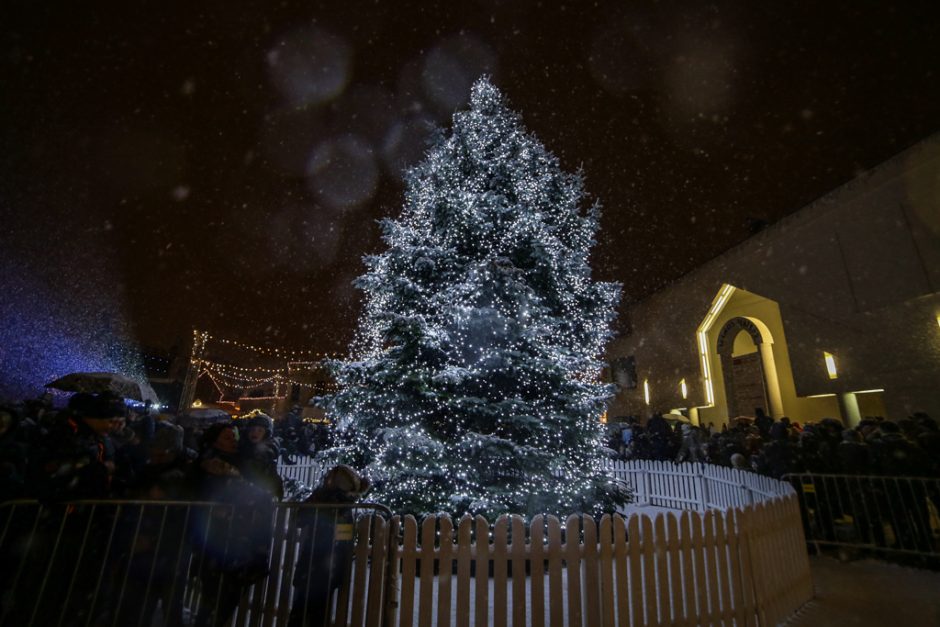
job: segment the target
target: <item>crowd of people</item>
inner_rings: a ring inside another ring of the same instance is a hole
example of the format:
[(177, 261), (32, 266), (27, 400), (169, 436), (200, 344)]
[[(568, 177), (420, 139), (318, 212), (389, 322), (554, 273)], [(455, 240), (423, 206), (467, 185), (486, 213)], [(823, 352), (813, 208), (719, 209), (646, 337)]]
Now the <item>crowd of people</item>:
[(173, 498), (206, 497), (199, 474), (208, 459), (217, 455), (216, 451), (233, 448), (223, 456), (226, 462), (239, 470), (245, 480), (281, 498), (285, 495), (276, 470), (278, 462), (289, 465), (330, 445), (332, 433), (326, 426), (303, 422), (299, 405), (275, 422), (269, 415), (256, 411), (244, 419), (213, 424), (180, 424), (152, 411), (149, 404), (127, 405), (123, 399), (109, 394), (75, 394), (64, 409), (54, 409), (49, 395), (18, 405), (0, 405), (0, 502), (24, 497), (58, 501), (79, 498), (136, 498), (155, 491)]
[[(113, 600), (119, 588), (121, 601), (113, 610), (116, 624), (122, 624), (122, 612), (152, 611), (158, 597), (176, 613), (166, 617), (171, 624), (182, 624), (181, 586), (170, 586), (179, 575), (179, 542), (187, 545), (203, 593), (198, 612), (189, 622), (197, 626), (226, 624), (248, 586), (268, 576), (275, 504), (285, 498), (284, 484), (277, 470), (278, 462), (293, 463), (295, 455), (329, 443), (313, 429), (306, 429), (297, 407), (276, 423), (268, 415), (257, 412), (243, 420), (217, 422), (201, 428), (183, 428), (171, 420), (158, 420), (148, 406), (130, 409), (123, 399), (108, 393), (72, 395), (65, 409), (55, 411), (46, 398), (20, 407), (0, 407), (0, 502), (35, 499), (51, 512), (59, 505), (83, 500), (104, 501), (215, 503), (231, 506), (226, 510), (197, 506), (183, 519), (179, 509), (134, 519), (132, 506), (113, 511), (112, 520), (101, 521), (101, 512), (69, 509), (60, 529), (56, 517), (18, 525), (8, 502), (6, 526), (11, 537), (20, 532), (24, 538), (57, 530), (60, 537), (69, 536), (56, 555), (44, 555), (51, 543), (28, 542), (34, 555), (16, 554), (16, 542), (3, 543), (4, 563), (30, 564), (12, 580), (7, 577), (19, 568), (0, 575), (0, 612), (24, 620), (39, 611), (41, 620), (56, 618), (41, 614), (49, 608), (29, 606), (31, 598), (10, 594), (17, 584), (22, 588), (35, 574), (35, 587), (62, 584), (64, 588), (76, 588), (76, 598), (93, 591), (82, 587), (95, 576), (85, 577), (78, 547), (88, 556), (86, 546), (108, 547), (101, 552), (112, 561), (110, 571), (126, 571), (125, 580), (136, 571), (147, 585), (127, 586), (105, 581), (106, 596)], [(334, 468), (307, 500), (312, 503), (353, 503), (368, 485), (349, 467)], [(319, 624), (313, 619), (322, 604), (322, 596), (310, 592), (317, 587), (300, 578), (294, 596), (305, 603), (293, 625)], [(314, 562), (325, 550), (315, 544), (323, 539), (312, 531), (302, 554)], [(148, 609), (144, 597), (135, 598), (135, 590), (160, 589), (161, 573), (165, 569), (166, 594), (151, 594)], [(79, 622), (93, 621), (87, 602), (70, 611)], [(305, 515), (300, 518), (297, 528), (330, 528)], [(77, 562), (41, 574), (52, 558)], [(331, 544), (324, 552), (335, 558), (337, 548)], [(135, 529), (133, 538), (121, 536), (128, 529)], [(162, 557), (153, 545), (164, 546)], [(107, 535), (108, 526), (118, 531)]]
[[(245, 420), (216, 422), (203, 428), (183, 428), (171, 420), (158, 420), (148, 407), (129, 409), (124, 399), (108, 394), (77, 393), (70, 398), (66, 409), (55, 411), (46, 398), (17, 407), (0, 406), (0, 502), (32, 498), (47, 508), (80, 500), (123, 499), (138, 502), (210, 502), (232, 506), (222, 518), (203, 507), (185, 520), (164, 514), (157, 534), (155, 517), (119, 524), (116, 513), (111, 529), (135, 529), (133, 542), (112, 532), (106, 547), (124, 542), (125, 552), (116, 554), (128, 576), (137, 569), (145, 585), (130, 589), (125, 606), (142, 613), (152, 612), (157, 599), (182, 613), (182, 597), (174, 582), (180, 575), (178, 545), (184, 542), (197, 564), (202, 601), (191, 625), (223, 625), (231, 616), (249, 586), (268, 575), (275, 504), (285, 499), (285, 487), (276, 467), (329, 445), (329, 431), (303, 422), (298, 406), (277, 421), (257, 411)], [(803, 424), (784, 418), (774, 420), (759, 411), (755, 420), (737, 420), (718, 429), (654, 414), (645, 424), (631, 417), (611, 432), (610, 446), (621, 458), (704, 462), (754, 471), (778, 478), (795, 473), (906, 477), (940, 477), (940, 434), (936, 421), (922, 413), (897, 422), (869, 417), (850, 429), (834, 418)], [(336, 525), (351, 526), (350, 511), (343, 512), (344, 519), (322, 524), (308, 514), (300, 516), (298, 528), (310, 528), (299, 554), (309, 567), (296, 569), (291, 626), (318, 624), (314, 616), (322, 613), (330, 591), (340, 584), (340, 566), (349, 556), (337, 558)], [(331, 469), (307, 502), (354, 504), (368, 487), (368, 481), (346, 466)], [(806, 498), (811, 510), (825, 512), (829, 521), (849, 511), (865, 537), (883, 542), (880, 520), (864, 518), (861, 512), (871, 509), (868, 501), (840, 503), (825, 494), (825, 486)], [(11, 582), (8, 572), (0, 573), (0, 595), (45, 572), (54, 587), (64, 575), (47, 566), (42, 554), (0, 555), (0, 559), (33, 564)], [(71, 514), (70, 522), (78, 527), (57, 558), (82, 558), (68, 552), (101, 541), (109, 525), (84, 525), (82, 515)], [(898, 532), (912, 538), (916, 547), (932, 545), (922, 511), (907, 525), (894, 523)], [(923, 510), (925, 500), (938, 497), (932, 493), (912, 497), (883, 497), (885, 509)], [(10, 536), (35, 534), (43, 526), (31, 521), (21, 528), (6, 521)], [(150, 534), (173, 551), (161, 558), (153, 545), (141, 550), (138, 544)], [(6, 594), (0, 600), (3, 615), (18, 616), (18, 601)], [(82, 577), (82, 566), (75, 564), (69, 588), (95, 579)], [(330, 562), (315, 566), (330, 576), (311, 577), (316, 561), (327, 554)], [(134, 590), (158, 590), (152, 597), (135, 598)], [(824, 534), (834, 538), (835, 526), (828, 522)], [(80, 622), (95, 618), (82, 615), (79, 607), (76, 615)], [(352, 533), (341, 551), (350, 552)], [(121, 610), (114, 609), (114, 619), (121, 623)], [(180, 613), (167, 619), (179, 624)], [(49, 519), (50, 530), (60, 523)], [(325, 552), (316, 545), (330, 544)]]
[(754, 420), (737, 420), (718, 429), (712, 424), (697, 426), (685, 421), (672, 421), (660, 414), (653, 415), (644, 425), (634, 418), (625, 418), (622, 427), (612, 431), (609, 445), (623, 459), (641, 459), (701, 462), (749, 470), (777, 478), (794, 473), (873, 475), (909, 477), (940, 477), (940, 431), (935, 420), (922, 412), (896, 422), (877, 417), (863, 419), (855, 427), (846, 427), (840, 420), (829, 418), (802, 424), (784, 416), (776, 421), (759, 410)]

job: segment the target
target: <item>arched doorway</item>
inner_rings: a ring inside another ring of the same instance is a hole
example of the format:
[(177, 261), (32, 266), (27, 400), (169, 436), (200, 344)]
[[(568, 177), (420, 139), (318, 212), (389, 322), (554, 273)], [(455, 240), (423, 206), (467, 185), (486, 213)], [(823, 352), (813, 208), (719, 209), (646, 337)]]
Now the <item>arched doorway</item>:
[(729, 419), (738, 416), (753, 416), (758, 408), (768, 415), (779, 417), (783, 414), (781, 398), (772, 348), (772, 339), (768, 330), (760, 322), (743, 317), (735, 317), (725, 323), (718, 335), (717, 350), (720, 360)]

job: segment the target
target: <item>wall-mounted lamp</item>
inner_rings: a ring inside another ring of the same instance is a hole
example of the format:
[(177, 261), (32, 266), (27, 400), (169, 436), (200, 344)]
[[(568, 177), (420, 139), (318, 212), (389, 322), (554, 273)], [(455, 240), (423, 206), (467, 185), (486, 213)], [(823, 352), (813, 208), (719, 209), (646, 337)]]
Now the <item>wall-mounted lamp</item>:
[(643, 387), (644, 391), (644, 397), (646, 405), (650, 405), (650, 391), (648, 379), (644, 381)]
[(680, 380), (680, 389), (683, 400), (688, 398), (688, 390), (686, 382), (684, 378)]
[(830, 379), (837, 379), (838, 375), (834, 355), (828, 352), (824, 352), (824, 358), (828, 375)]

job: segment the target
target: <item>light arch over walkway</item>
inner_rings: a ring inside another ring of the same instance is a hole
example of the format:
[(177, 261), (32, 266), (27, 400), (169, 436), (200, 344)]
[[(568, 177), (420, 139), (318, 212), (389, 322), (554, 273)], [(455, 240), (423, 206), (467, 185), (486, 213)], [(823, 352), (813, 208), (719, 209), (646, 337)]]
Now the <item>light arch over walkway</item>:
[[(730, 302), (738, 295), (751, 297), (769, 302), (774, 302), (726, 283), (720, 289), (696, 333), (706, 400), (706, 405), (697, 409), (714, 408), (718, 403), (715, 386), (716, 382), (721, 385), (721, 394), (724, 398), (729, 418), (733, 418), (738, 412), (733, 395), (733, 383), (729, 377), (732, 370), (732, 356), (734, 340), (741, 331), (747, 332), (758, 349), (768, 413), (775, 418), (783, 417), (784, 413), (783, 397), (781, 393), (780, 376), (788, 373), (779, 373), (775, 357), (774, 336), (767, 322), (758, 317), (744, 313), (723, 320), (723, 313)], [(714, 329), (716, 323), (722, 324), (716, 335)]]

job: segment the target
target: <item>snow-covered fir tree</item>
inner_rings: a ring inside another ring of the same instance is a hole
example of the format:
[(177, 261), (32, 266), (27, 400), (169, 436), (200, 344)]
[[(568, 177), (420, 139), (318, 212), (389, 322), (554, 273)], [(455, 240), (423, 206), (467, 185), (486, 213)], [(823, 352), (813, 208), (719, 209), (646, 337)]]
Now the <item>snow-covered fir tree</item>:
[(367, 271), (356, 283), (365, 293), (364, 309), (350, 360), (333, 363), (340, 392), (324, 400), (338, 427), (338, 442), (328, 457), (363, 468), (375, 484), (373, 499), (399, 512), (497, 515), (612, 511), (630, 495), (603, 470), (601, 415), (612, 390), (599, 380), (602, 354), (620, 294), (619, 285), (592, 281), (588, 259), (598, 225), (598, 207), (582, 208), (581, 176), (563, 173), (556, 158), (523, 128), (520, 117), (508, 109), (500, 92), (484, 77), (473, 86), (469, 110), (454, 114), (452, 129), (439, 137), (422, 162), (409, 173), (404, 207), (399, 219), (383, 221), (385, 252), (366, 258)]

